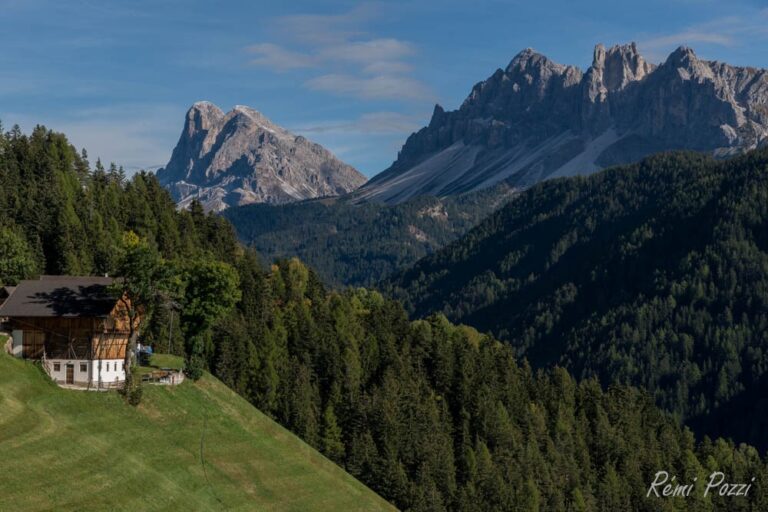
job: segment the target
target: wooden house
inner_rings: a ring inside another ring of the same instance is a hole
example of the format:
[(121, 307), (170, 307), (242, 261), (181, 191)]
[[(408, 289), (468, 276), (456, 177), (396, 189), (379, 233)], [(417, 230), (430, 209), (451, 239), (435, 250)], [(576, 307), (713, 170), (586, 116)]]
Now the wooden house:
[(125, 303), (109, 291), (114, 279), (105, 277), (44, 276), (39, 279), (21, 281), (0, 306), (0, 314), (12, 336), (12, 352), (14, 356), (27, 359), (41, 360), (52, 379), (59, 383), (89, 387), (110, 387), (125, 380), (124, 362), (129, 340), (130, 324)]

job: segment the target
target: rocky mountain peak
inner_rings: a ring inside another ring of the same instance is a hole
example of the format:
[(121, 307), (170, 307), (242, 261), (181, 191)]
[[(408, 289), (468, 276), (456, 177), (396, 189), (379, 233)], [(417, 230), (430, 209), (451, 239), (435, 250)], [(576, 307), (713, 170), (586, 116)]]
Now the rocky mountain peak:
[(638, 51), (636, 44), (632, 43), (623, 45), (616, 45), (607, 49), (603, 44), (596, 44), (593, 53), (593, 63), (585, 75), (583, 83), (581, 118), (582, 131), (594, 134), (602, 133), (612, 123), (612, 112), (617, 107), (612, 104), (612, 98), (618, 100), (618, 93), (630, 86), (646, 78), (654, 69), (653, 65), (645, 61)]
[(516, 55), (512, 59), (505, 70), (505, 72), (510, 73), (516, 70), (524, 70), (534, 65), (543, 63), (549, 61), (545, 56), (537, 52), (532, 48), (528, 47), (521, 51)]
[(707, 81), (718, 81), (715, 76), (716, 71), (710, 62), (700, 60), (692, 49), (686, 46), (680, 46), (673, 52), (669, 56), (661, 66), (667, 74), (674, 75), (685, 81), (693, 79), (698, 82)]
[(198, 101), (193, 104), (190, 108), (188, 112), (212, 113), (216, 115), (224, 115), (224, 113), (219, 107), (212, 103), (208, 101)]
[(430, 121), (430, 126), (439, 124), (442, 122), (445, 115), (445, 111), (441, 105), (435, 104), (432, 115)]
[(271, 121), (259, 111), (250, 107), (242, 105), (237, 105), (233, 107), (232, 112), (237, 116), (242, 116), (248, 119), (250, 119), (262, 124), (268, 124), (272, 125)]
[(187, 129), (193, 131), (208, 130), (214, 124), (224, 117), (224, 112), (215, 105), (207, 101), (200, 101), (193, 104), (187, 112), (186, 117)]
[(531, 48), (526, 48), (517, 54), (512, 60), (504, 71), (505, 74), (512, 78), (526, 76), (530, 80), (537, 80), (546, 79), (553, 75), (562, 75), (568, 67), (551, 60), (547, 57)]
[(296, 136), (274, 123), (259, 111), (239, 104), (226, 114), (211, 102), (196, 102), (187, 112), (184, 129), (168, 164), (157, 172), (160, 182), (168, 188), (181, 207), (185, 207), (194, 199), (201, 201), (206, 209), (219, 211), (230, 206), (259, 202), (282, 203), (309, 198), (338, 195), (354, 190), (366, 181), (364, 176), (350, 166), (343, 163), (327, 150), (301, 136)]
[(674, 50), (668, 57), (665, 62), (665, 65), (681, 67), (684, 67), (699, 60), (698, 59), (693, 49), (683, 45)]
[(596, 45), (593, 55), (593, 63), (591, 67), (595, 76), (600, 78), (600, 81), (607, 91), (621, 90), (632, 82), (641, 80), (653, 70), (653, 65), (649, 63), (640, 55), (634, 42), (624, 45), (616, 45), (606, 50), (602, 44)]
[(635, 43), (607, 47), (599, 43), (594, 49), (592, 64), (584, 74), (578, 67), (559, 64), (530, 48), (518, 53), (504, 70), (496, 70), (489, 78), (476, 84), (458, 110), (448, 111), (436, 108), (429, 125), (409, 137), (390, 168), (375, 177), (359, 192), (362, 197), (396, 203), (420, 194), (448, 195), (486, 187), (504, 179), (521, 188), (551, 177), (585, 174), (610, 165), (635, 161), (650, 153), (674, 149), (694, 149), (724, 156), (768, 144), (768, 71), (701, 60), (689, 47), (679, 47), (658, 67), (644, 60)]

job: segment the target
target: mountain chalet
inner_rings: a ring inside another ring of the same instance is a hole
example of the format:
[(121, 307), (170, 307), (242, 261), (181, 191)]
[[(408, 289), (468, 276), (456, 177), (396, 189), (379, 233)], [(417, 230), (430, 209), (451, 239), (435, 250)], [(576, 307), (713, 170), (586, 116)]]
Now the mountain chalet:
[(127, 301), (115, 296), (109, 288), (114, 279), (107, 277), (43, 276), (36, 280), (23, 280), (15, 287), (6, 287), (0, 294), (0, 329), (11, 333), (9, 352), (16, 357), (41, 361), (49, 376), (59, 384), (88, 388), (111, 388), (125, 380), (125, 357), (131, 331)]

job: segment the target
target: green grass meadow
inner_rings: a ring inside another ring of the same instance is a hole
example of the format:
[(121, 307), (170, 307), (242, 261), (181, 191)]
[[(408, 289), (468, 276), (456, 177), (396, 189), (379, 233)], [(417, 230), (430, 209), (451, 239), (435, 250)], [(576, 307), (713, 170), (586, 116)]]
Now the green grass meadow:
[[(142, 404), (136, 408), (127, 405), (116, 392), (101, 393), (58, 389), (33, 363), (0, 354), (0, 511), (97, 511), (206, 510), (315, 511), (394, 510), (388, 503), (209, 375), (195, 383), (188, 381), (177, 387), (145, 386)], [(160, 356), (154, 363), (160, 366), (173, 366), (175, 360)]]

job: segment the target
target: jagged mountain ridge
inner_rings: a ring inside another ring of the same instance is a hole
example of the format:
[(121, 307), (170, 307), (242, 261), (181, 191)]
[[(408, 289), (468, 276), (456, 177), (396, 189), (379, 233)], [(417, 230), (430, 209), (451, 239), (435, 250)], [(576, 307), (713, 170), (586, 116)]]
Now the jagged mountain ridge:
[(261, 113), (251, 108), (238, 105), (226, 114), (214, 104), (204, 101), (195, 103), (187, 112), (183, 131), (168, 164), (156, 174), (160, 182), (168, 188), (180, 207), (186, 207), (194, 199), (200, 200), (206, 210), (220, 211), (228, 207), (257, 203), (281, 204), (304, 199), (344, 194), (361, 186), (367, 179), (354, 168), (342, 162), (326, 149), (273, 123)]
[(503, 180), (522, 188), (548, 178), (590, 173), (607, 166), (636, 161), (650, 153), (674, 149), (694, 149), (722, 156), (738, 153), (766, 144), (768, 137), (768, 75), (766, 70), (702, 60), (690, 48), (680, 47), (658, 66), (645, 61), (634, 43), (607, 48), (597, 44), (590, 68), (584, 73), (577, 67), (558, 64), (529, 48), (518, 54), (504, 70), (498, 69), (492, 76), (476, 85), (458, 110), (447, 112), (437, 104), (429, 124), (409, 137), (392, 166), (372, 179), (355, 194), (360, 198), (395, 203), (423, 194), (442, 196), (483, 188)]

